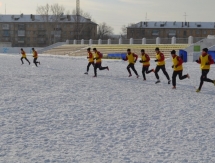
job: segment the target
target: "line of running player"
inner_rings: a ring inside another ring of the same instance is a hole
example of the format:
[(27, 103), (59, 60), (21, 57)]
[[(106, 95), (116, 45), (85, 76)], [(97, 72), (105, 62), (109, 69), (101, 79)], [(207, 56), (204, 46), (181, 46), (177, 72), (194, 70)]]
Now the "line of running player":
[[(157, 80), (155, 83), (156, 84), (160, 83), (158, 72), (162, 70), (168, 81), (169, 85), (171, 82), (170, 78), (166, 70), (165, 63), (165, 57), (163, 53), (161, 52), (159, 48), (155, 48), (156, 55), (156, 59), (155, 61), (157, 64), (155, 71), (154, 69), (149, 70), (150, 64), (150, 59), (149, 55), (146, 54), (144, 49), (141, 50), (141, 59), (139, 62), (143, 64), (142, 70), (143, 80), (146, 80), (146, 74), (153, 72), (155, 73), (155, 76)], [(200, 83), (199, 87), (196, 91), (196, 92), (200, 92), (203, 84), (205, 82), (210, 82), (214, 84), (215, 86), (215, 80), (212, 80), (207, 78), (207, 74), (209, 73), (210, 67), (211, 64), (215, 64), (212, 58), (208, 53), (208, 49), (204, 48), (201, 55), (197, 61), (195, 62), (199, 63), (202, 71), (202, 75), (200, 79)], [(171, 53), (173, 66), (172, 64), (173, 72), (172, 77), (172, 89), (176, 89), (176, 78), (178, 75), (180, 80), (183, 80), (187, 78), (189, 79), (190, 78), (189, 74), (183, 75), (183, 61), (180, 57), (176, 55), (176, 51), (172, 49)], [(102, 67), (101, 65), (102, 59), (101, 61), (102, 55), (100, 52), (99, 53), (95, 47), (93, 50), (95, 54), (96, 55), (93, 55), (90, 48), (87, 49), (88, 55), (87, 59), (88, 58), (89, 62), (87, 68), (87, 72), (84, 74), (88, 74), (89, 69), (90, 65), (94, 66), (94, 70), (95, 76), (93, 77), (97, 77), (97, 73), (96, 71), (98, 67), (100, 70), (109, 69), (108, 67)], [(129, 61), (128, 62), (127, 70), (129, 74), (128, 78), (132, 76), (131, 70), (129, 69), (132, 69), (138, 79), (139, 77), (137, 70), (136, 72), (135, 66), (134, 66), (138, 59), (138, 55), (134, 53), (131, 52), (131, 49), (127, 49), (127, 53), (126, 58), (122, 59), (125, 61)], [(94, 60), (96, 60), (96, 63), (94, 64)]]
[[(41, 63), (37, 61), (38, 57), (38, 55), (37, 51), (33, 48), (32, 47), (33, 56), (34, 60), (33, 58), (33, 63), (37, 66), (35, 67), (39, 67), (36, 65)], [(25, 59), (29, 64), (30, 66), (30, 62), (27, 58), (26, 53), (23, 49), (22, 47), (21, 49), (21, 53), (22, 55), (21, 60), (22, 64), (24, 64), (23, 59)]]

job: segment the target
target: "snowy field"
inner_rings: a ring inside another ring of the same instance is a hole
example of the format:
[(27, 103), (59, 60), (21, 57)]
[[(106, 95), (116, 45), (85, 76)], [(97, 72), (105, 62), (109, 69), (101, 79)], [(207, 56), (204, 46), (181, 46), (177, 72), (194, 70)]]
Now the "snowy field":
[[(91, 66), (88, 76), (83, 74), (86, 70), (87, 60), (83, 58), (48, 56), (42, 56), (38, 59), (42, 64), (37, 68), (33, 64), (29, 66), (25, 60), (25, 65), (21, 65), (20, 56), (16, 55), (1, 55), (0, 56), (0, 163), (7, 163), (128, 163), (215, 163), (215, 87), (210, 83), (204, 83), (201, 94), (196, 93), (194, 87), (198, 87), (200, 75), (199, 65), (195, 63), (184, 63), (184, 75), (188, 72), (192, 78), (181, 81), (177, 80), (177, 90), (172, 90), (163, 74), (159, 72), (161, 83), (155, 86), (155, 77), (153, 73), (147, 75), (147, 81), (142, 80), (140, 63), (136, 64), (136, 68), (141, 76), (138, 80), (134, 75), (130, 79), (126, 70), (127, 62), (121, 61), (103, 61), (103, 66), (109, 65), (110, 71), (98, 71), (98, 78), (92, 78), (93, 70)], [(215, 64), (211, 69), (208, 77), (215, 79)], [(169, 59), (166, 65), (168, 73), (172, 76), (171, 63)], [(152, 62), (151, 68), (155, 67), (156, 63)], [(30, 55), (28, 58), (32, 61)]]

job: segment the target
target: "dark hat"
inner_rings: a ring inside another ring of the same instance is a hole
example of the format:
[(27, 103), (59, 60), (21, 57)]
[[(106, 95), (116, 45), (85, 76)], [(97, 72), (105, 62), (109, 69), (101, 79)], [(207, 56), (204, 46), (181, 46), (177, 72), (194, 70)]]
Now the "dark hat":
[(176, 54), (176, 52), (177, 51), (173, 50), (172, 49), (171, 54)]
[(90, 48), (86, 49), (89, 51), (92, 49)]
[(131, 50), (132, 49), (128, 49), (126, 50), (130, 52)]
[(157, 46), (157, 48), (155, 48), (155, 51), (159, 51), (160, 50)]
[(204, 49), (201, 50), (205, 52), (207, 53), (208, 52), (208, 48), (204, 48)]
[(98, 49), (94, 48), (93, 48), (94, 51)]
[(141, 52), (145, 52), (145, 50), (143, 49), (141, 49)]
[(20, 49), (23, 50), (23, 48)]
[(34, 48), (31, 49), (34, 50)]

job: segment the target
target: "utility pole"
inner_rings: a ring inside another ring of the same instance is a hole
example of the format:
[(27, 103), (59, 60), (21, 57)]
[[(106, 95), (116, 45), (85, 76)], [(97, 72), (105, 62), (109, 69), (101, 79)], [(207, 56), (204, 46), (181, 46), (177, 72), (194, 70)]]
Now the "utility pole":
[(77, 23), (76, 21), (77, 25), (76, 29), (77, 35), (77, 40), (79, 40), (79, 30), (80, 16), (80, 0), (76, 0), (76, 15)]

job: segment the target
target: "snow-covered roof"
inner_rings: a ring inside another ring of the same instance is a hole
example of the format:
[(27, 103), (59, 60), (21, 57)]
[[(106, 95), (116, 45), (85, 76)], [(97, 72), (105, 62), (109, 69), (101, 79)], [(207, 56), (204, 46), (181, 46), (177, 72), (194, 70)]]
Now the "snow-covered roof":
[(206, 29), (215, 29), (215, 22), (183, 22), (169, 21), (171, 22), (163, 21), (165, 22), (159, 21), (150, 21), (148, 22), (140, 22), (136, 24), (134, 24), (128, 27), (129, 28), (160, 28), (158, 29), (163, 28), (189, 28)]
[[(27, 22), (25, 23), (30, 22), (46, 22), (46, 20), (44, 20), (44, 16), (38, 15), (26, 15), (20, 14), (22, 15), (0, 15), (0, 22), (18, 22), (22, 23)], [(65, 22), (77, 22), (77, 16), (75, 15), (64, 15), (62, 14), (58, 19), (58, 21)], [(81, 16), (79, 18), (81, 23), (85, 23), (88, 22), (95, 23), (91, 21), (91, 20)], [(48, 16), (49, 23), (50, 22), (54, 21), (56, 20), (55, 16), (50, 15), (51, 16)]]

